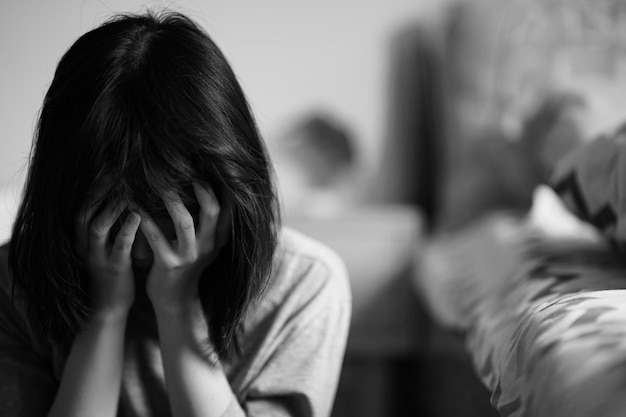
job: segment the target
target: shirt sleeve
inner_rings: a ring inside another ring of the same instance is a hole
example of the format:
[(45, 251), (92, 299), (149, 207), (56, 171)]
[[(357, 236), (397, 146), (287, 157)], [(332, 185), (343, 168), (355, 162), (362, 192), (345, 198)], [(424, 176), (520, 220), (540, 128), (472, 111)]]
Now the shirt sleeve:
[(0, 417), (35, 417), (46, 416), (56, 390), (56, 383), (51, 365), (33, 349), (28, 323), (25, 318), (19, 311), (4, 288), (0, 287)]
[[(296, 268), (288, 272), (299, 277), (287, 293), (274, 301), (275, 308), (266, 317), (270, 330), (265, 336), (255, 367), (257, 374), (248, 391), (243, 407), (249, 416), (327, 416), (331, 413), (345, 350), (351, 313), (351, 296), (345, 264), (332, 252), (321, 261), (312, 259), (301, 268)], [(265, 323), (260, 323), (259, 327), (263, 328)]]

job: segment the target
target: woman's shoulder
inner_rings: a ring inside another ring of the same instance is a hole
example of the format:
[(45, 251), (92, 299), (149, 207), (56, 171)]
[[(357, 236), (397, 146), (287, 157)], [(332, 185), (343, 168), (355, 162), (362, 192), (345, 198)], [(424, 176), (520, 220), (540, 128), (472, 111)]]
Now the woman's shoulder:
[(280, 234), (280, 241), (277, 253), (277, 264), (279, 272), (283, 268), (292, 272), (296, 269), (305, 269), (310, 270), (314, 269), (317, 275), (327, 276), (327, 278), (334, 277), (338, 279), (347, 279), (347, 271), (346, 266), (343, 260), (336, 251), (327, 245), (307, 235), (288, 227), (284, 227)]
[(283, 260), (293, 260), (309, 262), (320, 263), (333, 270), (346, 268), (344, 262), (337, 252), (324, 243), (303, 233), (289, 227), (283, 227), (280, 233), (278, 252), (279, 257)]
[(332, 367), (333, 359), (342, 355), (351, 313), (351, 294), (345, 264), (335, 251), (317, 240), (285, 227), (280, 233), (280, 239), (270, 280), (264, 291), (247, 315), (241, 339), (242, 351), (237, 360), (228, 365), (229, 378), (233, 381), (233, 388), (239, 398), (244, 398), (248, 389), (279, 390), (281, 395), (285, 392), (301, 392), (315, 403), (315, 390), (308, 383), (318, 383), (316, 371), (326, 372), (325, 377), (332, 376), (329, 372), (335, 370), (320, 366), (319, 370), (305, 370), (307, 364), (318, 363), (310, 358), (316, 355)]
[(347, 268), (342, 258), (331, 248), (325, 244), (291, 228), (285, 227), (281, 230), (272, 276), (264, 295), (271, 300), (282, 299), (286, 293), (300, 293), (305, 294), (323, 287), (332, 287), (334, 292), (345, 295), (345, 299), (349, 301), (350, 293)]

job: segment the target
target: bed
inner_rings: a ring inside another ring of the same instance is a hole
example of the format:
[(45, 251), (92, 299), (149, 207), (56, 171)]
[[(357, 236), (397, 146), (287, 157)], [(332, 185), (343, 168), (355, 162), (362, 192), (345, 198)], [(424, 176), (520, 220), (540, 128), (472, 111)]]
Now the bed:
[[(626, 185), (626, 128), (619, 127), (624, 121), (626, 75), (623, 70), (626, 59), (623, 30), (626, 19), (626, 1), (607, 0), (601, 8), (591, 2), (558, 0), (478, 0), (470, 2), (454, 2), (444, 26), (446, 130), (440, 141), (443, 155), (437, 188), (437, 208), (432, 235), (416, 250), (417, 266), (412, 285), (432, 320), (441, 328), (460, 337), (477, 375), (490, 393), (491, 403), (503, 417), (579, 416), (626, 416), (626, 254)], [(589, 159), (569, 159), (581, 149), (586, 149)], [(608, 134), (616, 149), (604, 145), (603, 135)], [(572, 179), (583, 179), (585, 191)]]
[(526, 214), (505, 211), (493, 212), (460, 230), (436, 236), (420, 250), (418, 271), (414, 280), (414, 287), (436, 321), (443, 326), (462, 334), (466, 349), (482, 382), (491, 392), (491, 402), (502, 416), (520, 417), (563, 416), (622, 416), (626, 407), (626, 280), (626, 264), (612, 249), (595, 228), (580, 220), (564, 207), (558, 196), (548, 187), (540, 186), (535, 193), (532, 210)]

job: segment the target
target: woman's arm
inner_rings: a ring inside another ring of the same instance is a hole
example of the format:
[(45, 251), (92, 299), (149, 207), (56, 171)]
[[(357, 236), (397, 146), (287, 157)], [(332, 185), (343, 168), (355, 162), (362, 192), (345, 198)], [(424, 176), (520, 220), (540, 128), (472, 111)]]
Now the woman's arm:
[(173, 415), (177, 417), (212, 416), (223, 416), (228, 411), (233, 411), (232, 404), (237, 415), (243, 415), (215, 353), (207, 352), (203, 345), (208, 339), (207, 327), (197, 292), (199, 275), (216, 256), (222, 243), (216, 236), (220, 207), (212, 191), (193, 185), (200, 206), (199, 229), (196, 234), (192, 217), (178, 195), (164, 195), (164, 201), (174, 225), (177, 240), (171, 243), (148, 214), (143, 214), (141, 228), (154, 254), (154, 261), (147, 284), (147, 290), (156, 314), (166, 385)]
[(117, 414), (124, 356), (124, 338), (128, 313), (134, 299), (134, 286), (130, 254), (135, 235), (140, 223), (140, 217), (134, 213), (127, 217), (113, 243), (109, 249), (108, 241), (110, 229), (120, 215), (121, 209), (109, 207), (93, 221), (88, 229), (81, 225), (83, 232), (78, 238), (78, 244), (82, 250), (86, 249), (90, 273), (90, 293), (95, 302), (95, 311), (75, 338), (63, 372), (62, 380), (48, 416), (53, 417), (92, 416), (112, 417)]
[(156, 257), (146, 287), (156, 314), (167, 391), (174, 416), (243, 416), (246, 412), (261, 416), (330, 416), (340, 372), (350, 319), (350, 291), (345, 266), (338, 256), (320, 248), (298, 256), (297, 269), (286, 272), (290, 275), (275, 295), (280, 298), (269, 301), (272, 305), (270, 322), (256, 328), (258, 339), (268, 341), (255, 349), (255, 363), (264, 370), (256, 377), (247, 393), (245, 410), (239, 405), (215, 355), (205, 352), (202, 344), (209, 336), (197, 293), (199, 273), (203, 268), (201, 260), (211, 260), (222, 243), (215, 233), (220, 210), (214, 197), (194, 185), (201, 209), (199, 233), (195, 233), (193, 219), (178, 196), (163, 196), (176, 230), (176, 240), (170, 242), (151, 218), (144, 214), (141, 227)]
[(84, 416), (116, 416), (120, 389), (123, 358), (124, 335), (126, 324), (126, 314), (112, 315), (102, 314), (92, 318), (88, 322), (77, 336), (73, 344), (65, 366), (60, 386), (51, 409), (48, 415), (61, 417)]
[(237, 404), (233, 393), (219, 362), (218, 356), (206, 346), (202, 345), (206, 337), (202, 335), (202, 329), (206, 335), (206, 325), (199, 302), (195, 305), (183, 310), (165, 309), (156, 308), (157, 321), (167, 389), (174, 416), (223, 416), (231, 405), (235, 406), (236, 415), (245, 415)]

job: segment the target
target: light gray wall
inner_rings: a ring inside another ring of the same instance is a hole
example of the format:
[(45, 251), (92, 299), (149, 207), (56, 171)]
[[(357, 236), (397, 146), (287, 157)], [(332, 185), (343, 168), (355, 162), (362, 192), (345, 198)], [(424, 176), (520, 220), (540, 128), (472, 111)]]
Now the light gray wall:
[(250, 100), (262, 131), (269, 138), (292, 118), (311, 108), (325, 107), (352, 125), (369, 153), (373, 153), (381, 134), (384, 114), (388, 43), (393, 33), (400, 25), (424, 15), (434, 8), (432, 0), (319, 0), (313, 1), (267, 0), (195, 1), (57, 0), (1, 0), (0, 8), (0, 182), (7, 182), (23, 164), (29, 148), (36, 114), (60, 56), (78, 36), (99, 23), (113, 12), (142, 10), (146, 7), (160, 8), (169, 6), (188, 13), (206, 27), (230, 60)]
[(0, 218), (5, 205), (12, 211), (13, 199), (21, 187), (37, 113), (58, 61), (63, 53), (79, 35), (100, 23), (114, 12), (131, 12), (151, 8), (170, 7), (189, 14), (206, 28), (228, 57), (246, 92), (256, 115), (262, 132), (268, 141), (297, 116), (311, 109), (324, 108), (349, 124), (362, 146), (365, 159), (374, 167), (384, 132), (389, 44), (393, 35), (401, 26), (439, 10), (442, 2), (437, 0), (327, 0), (305, 1), (284, 0), (162, 1), (108, 0), (0, 0), (0, 186), (10, 186), (9, 202), (5, 204), (0, 200)]

